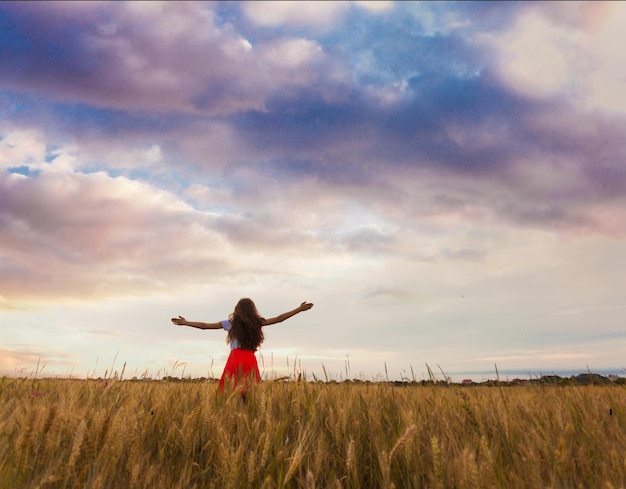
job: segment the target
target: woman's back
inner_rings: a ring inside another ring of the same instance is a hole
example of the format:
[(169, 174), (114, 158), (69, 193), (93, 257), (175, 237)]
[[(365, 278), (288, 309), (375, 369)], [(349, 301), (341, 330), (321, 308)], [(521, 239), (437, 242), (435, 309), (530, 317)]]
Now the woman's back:
[(256, 351), (263, 341), (264, 337), (262, 327), (264, 323), (264, 319), (260, 317), (254, 303), (251, 299), (245, 298), (239, 301), (230, 317), (231, 328), (228, 332), (227, 341), (229, 344), (234, 338), (238, 342), (239, 348), (252, 351)]

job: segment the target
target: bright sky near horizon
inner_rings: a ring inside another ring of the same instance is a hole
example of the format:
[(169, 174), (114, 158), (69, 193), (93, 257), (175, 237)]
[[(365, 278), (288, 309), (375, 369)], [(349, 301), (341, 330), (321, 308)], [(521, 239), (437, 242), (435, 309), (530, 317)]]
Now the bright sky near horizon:
[(290, 374), (295, 368), (333, 378), (425, 378), (428, 369), (477, 378), (495, 371), (613, 370), (618, 373), (626, 368), (626, 247), (626, 2), (249, 2), (0, 2), (0, 375), (30, 375), (40, 362), (46, 375), (101, 376), (126, 364), (125, 375), (219, 376), (228, 352), (224, 331), (205, 331), (171, 325), (172, 316), (211, 322), (226, 319), (239, 297), (251, 297), (267, 318), (294, 308), (305, 299), (316, 307), (268, 330), (260, 354), (265, 373)]

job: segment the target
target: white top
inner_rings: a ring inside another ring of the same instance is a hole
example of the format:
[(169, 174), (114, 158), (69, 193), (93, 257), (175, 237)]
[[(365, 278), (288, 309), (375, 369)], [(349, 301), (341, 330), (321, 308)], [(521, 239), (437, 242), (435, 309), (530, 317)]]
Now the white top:
[[(221, 323), (224, 330), (229, 331), (231, 330), (232, 326), (230, 320), (222, 320)], [(237, 339), (235, 338), (231, 338), (230, 345), (230, 349), (232, 350), (240, 347)]]

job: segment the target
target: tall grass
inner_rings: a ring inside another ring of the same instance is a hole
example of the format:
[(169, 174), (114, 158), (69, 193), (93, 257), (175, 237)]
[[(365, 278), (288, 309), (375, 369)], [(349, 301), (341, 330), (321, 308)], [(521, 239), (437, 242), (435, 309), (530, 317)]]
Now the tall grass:
[(287, 488), (395, 488), (414, 487), (441, 488), (618, 488), (626, 486), (626, 391), (623, 386), (518, 386), (504, 387), (414, 386), (400, 387), (385, 383), (361, 384), (348, 383), (266, 382), (254, 388), (244, 403), (238, 395), (219, 396), (212, 382), (121, 381), (0, 379), (0, 488)]

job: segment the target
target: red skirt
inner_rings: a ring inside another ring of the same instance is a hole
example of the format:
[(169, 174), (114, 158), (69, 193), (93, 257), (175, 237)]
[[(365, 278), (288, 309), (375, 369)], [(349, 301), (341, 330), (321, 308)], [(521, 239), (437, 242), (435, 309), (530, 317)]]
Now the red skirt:
[(254, 351), (236, 348), (231, 350), (218, 385), (219, 391), (224, 393), (225, 384), (234, 389), (239, 385), (243, 385), (243, 391), (255, 382), (260, 382), (261, 379), (257, 361)]

